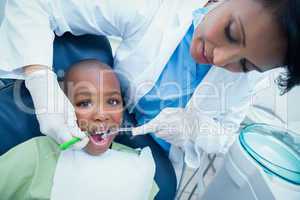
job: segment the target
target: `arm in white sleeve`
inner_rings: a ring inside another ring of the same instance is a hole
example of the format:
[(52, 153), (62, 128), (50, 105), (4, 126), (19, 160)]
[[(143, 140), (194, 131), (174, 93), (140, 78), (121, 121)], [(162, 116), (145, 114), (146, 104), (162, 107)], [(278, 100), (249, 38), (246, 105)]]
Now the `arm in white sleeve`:
[(8, 0), (5, 7), (5, 12), (3, 21), (0, 27), (0, 77), (5, 76), (5, 72), (8, 73), (28, 65), (38, 65), (47, 66), (51, 69), (52, 63), (53, 49), (54, 31), (58, 36), (68, 31), (75, 35), (89, 34), (118, 36), (125, 40), (129, 39), (137, 35), (141, 35), (139, 30), (145, 30), (160, 4), (160, 0), (149, 1), (143, 0), (83, 0)]
[(52, 30), (48, 14), (42, 5), (39, 0), (7, 0), (5, 7), (5, 9), (3, 21), (0, 27), (0, 75), (5, 75), (5, 72), (9, 73), (25, 66), (33, 64), (51, 67), (52, 65), (52, 57), (54, 34)]
[(55, 30), (58, 34), (62, 34), (63, 32), (70, 31), (76, 35), (89, 33), (90, 34), (102, 35), (111, 36), (109, 35), (120, 37), (125, 40), (135, 35), (143, 28), (148, 25), (155, 14), (161, 3), (161, 0), (154, 0), (150, 1), (144, 0), (95, 0), (63, 0), (65, 1), (57, 0), (51, 0), (51, 12), (54, 17), (54, 19), (56, 26)]

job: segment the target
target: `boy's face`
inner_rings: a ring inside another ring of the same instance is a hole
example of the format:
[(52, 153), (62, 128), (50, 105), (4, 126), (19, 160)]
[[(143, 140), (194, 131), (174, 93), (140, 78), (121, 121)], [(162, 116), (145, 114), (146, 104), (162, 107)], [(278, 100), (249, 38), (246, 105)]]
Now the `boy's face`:
[(77, 118), (78, 124), (82, 131), (86, 131), (90, 134), (89, 138), (90, 140), (85, 150), (90, 154), (94, 155), (98, 155), (105, 152), (110, 146), (115, 136), (110, 136), (103, 138), (99, 135), (93, 134), (98, 131), (104, 131), (110, 128), (115, 128), (120, 126), (122, 119), (123, 104), (121, 95), (119, 82), (114, 73), (111, 69), (107, 69), (95, 66), (89, 66), (87, 67), (77, 67), (69, 72), (67, 79), (68, 96), (71, 102), (74, 106)]

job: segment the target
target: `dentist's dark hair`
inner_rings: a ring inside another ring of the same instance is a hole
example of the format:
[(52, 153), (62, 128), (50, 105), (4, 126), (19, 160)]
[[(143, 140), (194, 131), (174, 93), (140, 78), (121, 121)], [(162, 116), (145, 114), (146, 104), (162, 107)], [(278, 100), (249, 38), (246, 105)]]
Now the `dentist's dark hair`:
[(285, 58), (285, 67), (286, 71), (279, 76), (277, 82), (283, 94), (291, 90), (295, 86), (300, 85), (300, 55), (299, 57), (300, 49), (300, 0), (258, 0), (268, 9), (270, 9), (273, 13), (275, 18), (278, 22), (281, 29), (282, 30), (287, 42), (287, 52)]

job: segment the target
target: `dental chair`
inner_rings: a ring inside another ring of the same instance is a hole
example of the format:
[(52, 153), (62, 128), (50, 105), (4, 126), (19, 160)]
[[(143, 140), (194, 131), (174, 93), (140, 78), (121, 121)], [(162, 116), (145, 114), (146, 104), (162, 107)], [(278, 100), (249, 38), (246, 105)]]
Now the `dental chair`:
[[(34, 137), (40, 136), (42, 135), (39, 130), (39, 125), (34, 113), (34, 107), (31, 97), (22, 80), (0, 79), (0, 156), (15, 146)], [(74, 36), (69, 33), (67, 33), (60, 37), (56, 37), (54, 43), (53, 68), (57, 75), (59, 81), (61, 81), (68, 66), (69, 66), (73, 63), (83, 59), (97, 59), (113, 67), (113, 59), (111, 47), (107, 38), (102, 36), (87, 35), (79, 36)], [(152, 140), (150, 136), (139, 136), (131, 139), (126, 135), (116, 137), (115, 141), (126, 145), (133, 148), (141, 148), (145, 146), (150, 146), (156, 165), (156, 169), (155, 180), (161, 190), (156, 199), (161, 199), (168, 200), (175, 196), (176, 190), (176, 176), (171, 163), (156, 143)], [(125, 113), (125, 118), (131, 121), (131, 116), (127, 113)], [(131, 122), (134, 126), (134, 122)]]

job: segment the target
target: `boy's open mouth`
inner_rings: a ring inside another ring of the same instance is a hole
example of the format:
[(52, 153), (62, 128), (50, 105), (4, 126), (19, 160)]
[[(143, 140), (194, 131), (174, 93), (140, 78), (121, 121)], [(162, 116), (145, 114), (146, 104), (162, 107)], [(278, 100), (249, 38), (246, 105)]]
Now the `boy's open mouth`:
[(86, 150), (89, 154), (94, 155), (99, 155), (107, 151), (109, 148), (115, 136), (116, 135), (102, 135), (103, 129), (101, 132), (96, 130), (92, 131), (88, 134), (89, 142), (87, 146), (86, 145)]
[(90, 139), (94, 141), (96, 143), (98, 143), (102, 141), (103, 140), (105, 139), (99, 134), (92, 134), (90, 137)]
[(94, 144), (98, 146), (99, 145), (103, 145), (107, 143), (109, 138), (107, 137), (105, 138), (103, 137), (99, 134), (91, 134), (90, 137), (90, 141)]
[(99, 134), (92, 134), (88, 137), (90, 138), (90, 142), (94, 145), (98, 146), (98, 147), (107, 145), (107, 142), (108, 144), (111, 138), (110, 136), (105, 137)]

